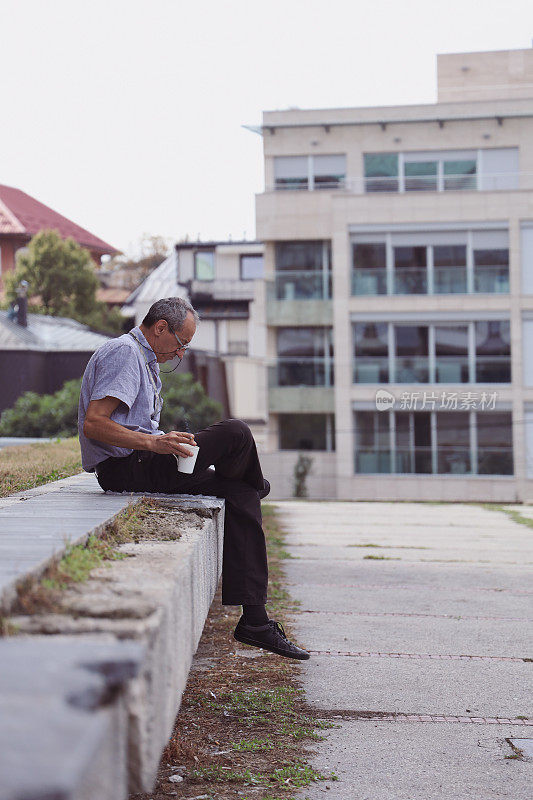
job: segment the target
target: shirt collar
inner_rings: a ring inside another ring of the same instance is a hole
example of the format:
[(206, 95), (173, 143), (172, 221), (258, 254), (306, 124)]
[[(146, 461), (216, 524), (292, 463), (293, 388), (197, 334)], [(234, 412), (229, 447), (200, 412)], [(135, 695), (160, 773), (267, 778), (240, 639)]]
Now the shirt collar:
[(135, 336), (138, 342), (142, 345), (145, 352), (146, 357), (148, 361), (152, 366), (154, 361), (158, 371), (159, 366), (156, 355), (147, 340), (139, 327), (135, 326), (130, 332)]

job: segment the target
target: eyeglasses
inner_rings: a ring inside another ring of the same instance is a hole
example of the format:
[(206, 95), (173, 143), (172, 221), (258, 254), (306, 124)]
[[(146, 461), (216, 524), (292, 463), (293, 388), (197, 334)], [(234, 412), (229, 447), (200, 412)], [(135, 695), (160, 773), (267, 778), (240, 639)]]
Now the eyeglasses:
[(167, 320), (167, 325), (169, 330), (174, 336), (176, 339), (179, 345), (179, 350), (184, 351), (188, 350), (191, 347), (187, 344), (183, 344), (175, 332), (168, 323), (168, 321)]

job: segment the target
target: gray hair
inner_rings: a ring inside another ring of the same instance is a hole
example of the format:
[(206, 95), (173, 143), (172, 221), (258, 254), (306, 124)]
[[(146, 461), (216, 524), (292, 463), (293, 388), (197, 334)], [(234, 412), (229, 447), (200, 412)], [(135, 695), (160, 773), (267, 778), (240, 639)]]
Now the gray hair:
[(184, 323), (188, 313), (192, 314), (197, 325), (199, 321), (199, 316), (197, 312), (189, 302), (183, 298), (177, 297), (164, 298), (153, 303), (142, 322), (143, 326), (150, 327), (163, 318), (173, 330), (179, 331)]

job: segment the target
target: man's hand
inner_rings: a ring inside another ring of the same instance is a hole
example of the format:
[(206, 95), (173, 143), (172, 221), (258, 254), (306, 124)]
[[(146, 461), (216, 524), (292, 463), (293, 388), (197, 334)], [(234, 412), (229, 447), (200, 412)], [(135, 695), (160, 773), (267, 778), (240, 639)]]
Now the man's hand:
[(192, 451), (186, 448), (184, 444), (192, 445), (196, 445), (193, 433), (172, 431), (167, 434), (152, 436), (151, 451), (161, 454), (173, 454), (187, 457), (193, 455)]

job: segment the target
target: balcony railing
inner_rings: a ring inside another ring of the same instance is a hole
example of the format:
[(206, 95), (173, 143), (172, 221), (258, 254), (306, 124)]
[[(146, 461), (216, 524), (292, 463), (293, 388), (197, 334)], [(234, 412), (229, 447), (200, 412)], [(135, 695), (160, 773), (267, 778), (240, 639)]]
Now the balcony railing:
[(192, 298), (203, 296), (208, 297), (214, 300), (252, 300), (254, 297), (254, 280), (221, 279), (217, 279), (210, 281), (193, 280), (191, 283), (190, 293)]
[[(359, 448), (355, 454), (355, 472), (361, 474), (385, 473), (404, 474), (475, 475), (513, 475), (513, 448), (506, 446), (478, 447), (475, 456), (469, 446), (449, 445), (441, 445), (434, 449), (430, 446), (406, 447), (397, 447), (394, 451), (384, 448)], [(477, 469), (473, 470), (473, 458), (477, 457)]]
[(467, 293), (467, 277), (466, 266), (459, 266), (457, 267), (434, 267), (434, 294), (442, 294)]
[(476, 266), (474, 273), (474, 289), (476, 293), (509, 293), (509, 271), (508, 266)]
[(429, 383), (429, 358), (426, 356), (411, 356), (407, 357), (397, 356), (395, 362), (396, 373), (395, 378), (395, 383)]
[(387, 279), (386, 268), (369, 268), (359, 269), (355, 268), (352, 273), (352, 295), (383, 295), (387, 294)]
[(332, 293), (332, 272), (320, 271), (284, 270), (276, 274), (274, 281), (268, 282), (268, 299), (285, 301), (314, 299), (321, 300), (331, 299)]
[(389, 382), (389, 360), (387, 356), (357, 356), (354, 366), (354, 383), (377, 384)]
[[(352, 270), (352, 296), (366, 296), (387, 295), (387, 269), (383, 268), (356, 268)], [(509, 293), (509, 266), (475, 266), (473, 277), (473, 293)], [(468, 282), (466, 265), (455, 267), (433, 267), (433, 294), (464, 294), (468, 292)], [(412, 268), (396, 268), (393, 273), (394, 295), (414, 294), (428, 294), (430, 289), (427, 267), (414, 267)]]
[(270, 387), (313, 386), (329, 387), (334, 385), (334, 369), (332, 359), (316, 357), (279, 357), (277, 363), (268, 368)]
[[(433, 368), (428, 356), (400, 356), (393, 360), (395, 376), (391, 375), (388, 356), (356, 356), (353, 370), (353, 383), (360, 384), (410, 383), (470, 384), (470, 368), (468, 356), (436, 356)], [(475, 372), (472, 383), (511, 383), (511, 360), (509, 355), (501, 356), (475, 356)]]
[(387, 193), (437, 192), (442, 193), (450, 191), (507, 191), (521, 189), (533, 189), (533, 172), (500, 172), (498, 173), (479, 173), (475, 174), (457, 173), (438, 175), (416, 176), (342, 176), (330, 177), (323, 180), (315, 178), (312, 187), (307, 177), (284, 179), (276, 179), (274, 183), (266, 184), (265, 192), (280, 191), (335, 191), (358, 195), (362, 194)]
[(425, 268), (396, 268), (394, 275), (394, 294), (426, 294), (428, 290), (427, 275), (427, 269)]
[(494, 355), (482, 356), (476, 355), (476, 382), (481, 383), (511, 383), (511, 357), (508, 355)]

